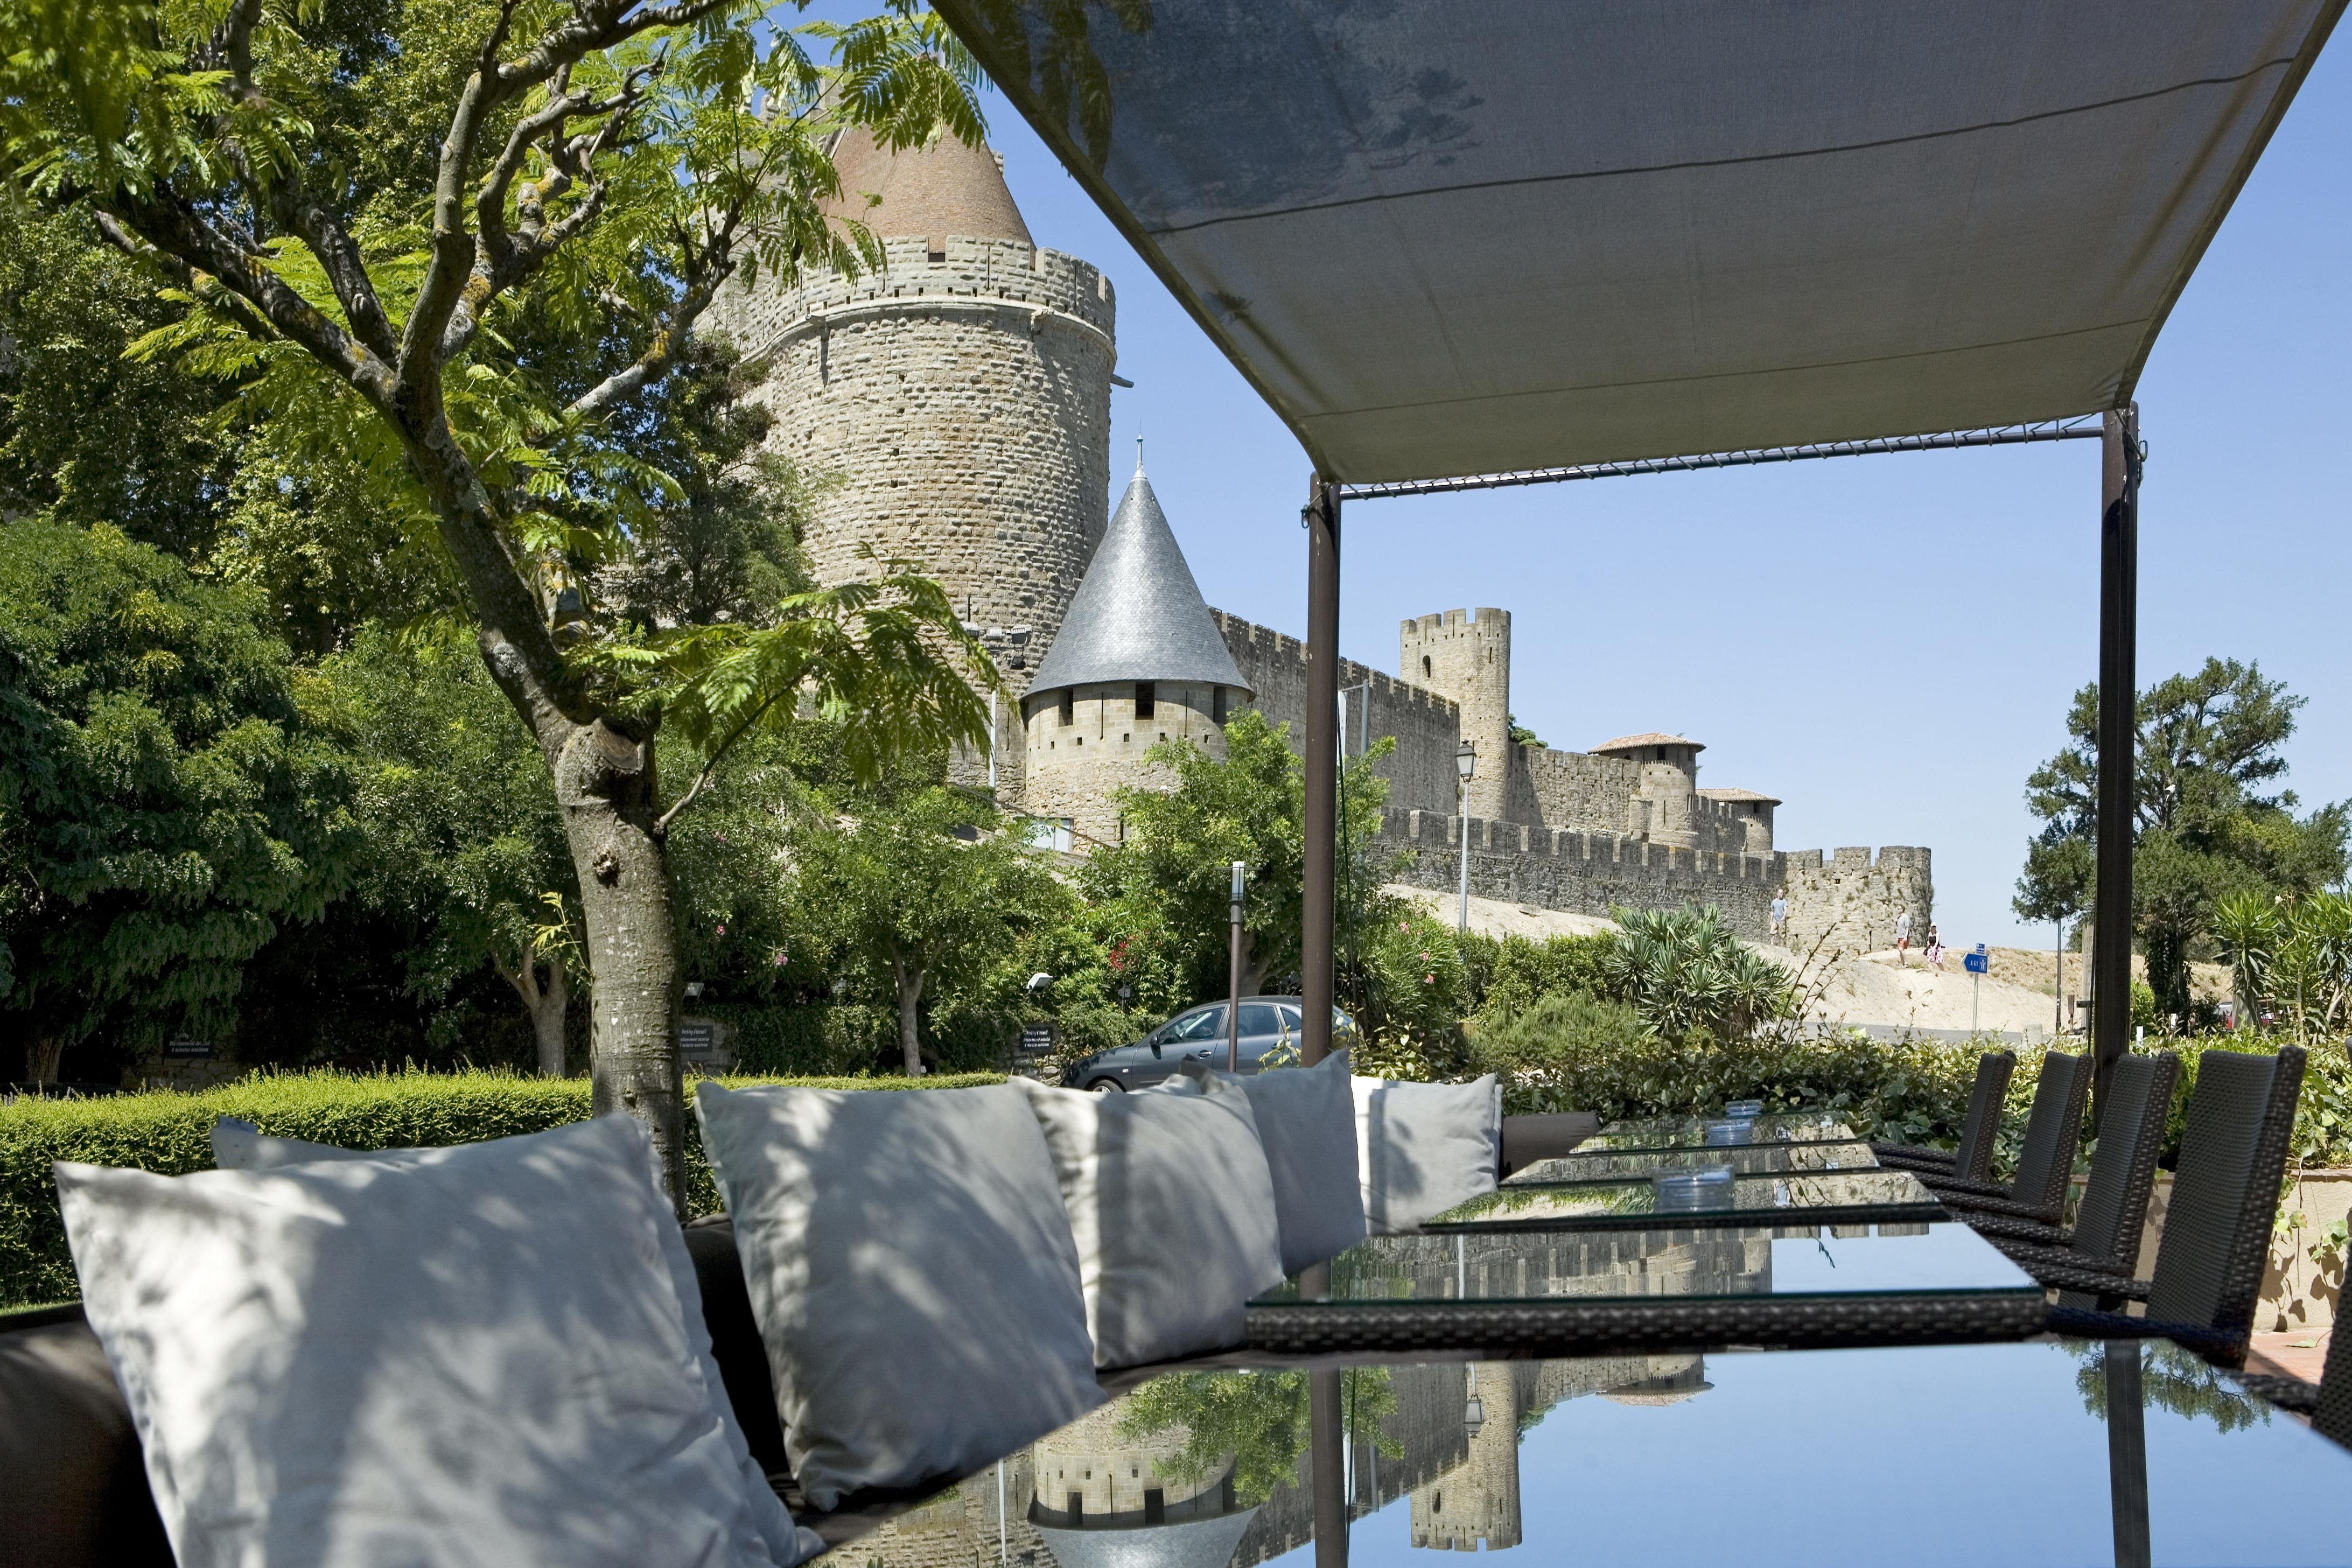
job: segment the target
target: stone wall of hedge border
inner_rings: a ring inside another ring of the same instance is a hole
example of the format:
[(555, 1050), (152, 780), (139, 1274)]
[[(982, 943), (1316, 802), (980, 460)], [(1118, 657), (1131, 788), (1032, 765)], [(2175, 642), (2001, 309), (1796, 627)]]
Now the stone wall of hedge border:
[[(433, 1146), (529, 1133), (587, 1117), (591, 1087), (585, 1079), (541, 1079), (477, 1071), (357, 1077), (327, 1073), (258, 1076), (197, 1094), (155, 1092), (74, 1100), (24, 1100), (0, 1107), (0, 1310), (74, 1299), (78, 1292), (56, 1199), (52, 1163), (60, 1159), (177, 1174), (211, 1168), (208, 1130), (221, 1114), (252, 1121), (268, 1133), (363, 1149)], [(991, 1074), (921, 1079), (722, 1078), (731, 1087), (779, 1082), (872, 1089), (959, 1087), (1001, 1080)], [(698, 1214), (720, 1206), (690, 1113), (687, 1121), (690, 1205)]]

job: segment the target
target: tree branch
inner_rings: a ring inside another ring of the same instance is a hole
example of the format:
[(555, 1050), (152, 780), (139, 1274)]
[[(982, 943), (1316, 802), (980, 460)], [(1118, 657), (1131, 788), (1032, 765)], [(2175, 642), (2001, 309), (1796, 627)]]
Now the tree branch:
[(651, 835), (658, 841), (665, 839), (671, 821), (690, 807), (710, 783), (720, 762), (777, 701), (783, 693), (779, 692), (763, 700), (710, 754), (692, 784), (655, 823)]
[(390, 367), (267, 268), (252, 265), (258, 258), (249, 247), (234, 241), (159, 181), (145, 196), (118, 192), (116, 217), (160, 252), (215, 278), (223, 287), (246, 300), (276, 331), (299, 343), (380, 408), (388, 408), (393, 389)]
[(94, 212), (95, 224), (102, 239), (128, 256), (152, 267), (214, 309), (231, 318), (249, 335), (262, 342), (276, 341), (280, 335), (250, 302), (225, 288), (213, 274), (191, 267), (184, 259), (163, 250), (124, 228), (115, 216), (101, 209)]

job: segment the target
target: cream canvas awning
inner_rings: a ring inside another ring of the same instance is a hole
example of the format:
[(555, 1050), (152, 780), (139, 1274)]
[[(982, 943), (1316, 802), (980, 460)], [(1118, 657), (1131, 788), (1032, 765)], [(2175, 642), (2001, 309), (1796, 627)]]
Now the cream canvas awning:
[(2091, 414), (2128, 401), (2158, 329), (2335, 22), (2344, 0), (2084, 0), (1937, 5), (1676, 0), (1637, 5), (1570, 0), (938, 0), (991, 73), (1333, 479), (1357, 484), (1959, 430)]

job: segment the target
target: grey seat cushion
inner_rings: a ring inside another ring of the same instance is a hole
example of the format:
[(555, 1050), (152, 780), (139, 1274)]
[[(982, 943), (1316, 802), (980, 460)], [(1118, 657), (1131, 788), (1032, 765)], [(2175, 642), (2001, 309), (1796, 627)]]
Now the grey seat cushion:
[[(96, 1337), (77, 1305), (0, 1316), (0, 1568), (173, 1568), (173, 1560), (152, 1497), (131, 1419)], [(755, 1461), (772, 1477), (786, 1472), (785, 1448), (768, 1369), (728, 1217), (714, 1215), (691, 1222), (684, 1231), (721, 1377)]]
[(1507, 1116), (1503, 1119), (1501, 1142), (1502, 1176), (1507, 1176), (1537, 1162), (1563, 1155), (1599, 1131), (1599, 1117), (1588, 1111)]

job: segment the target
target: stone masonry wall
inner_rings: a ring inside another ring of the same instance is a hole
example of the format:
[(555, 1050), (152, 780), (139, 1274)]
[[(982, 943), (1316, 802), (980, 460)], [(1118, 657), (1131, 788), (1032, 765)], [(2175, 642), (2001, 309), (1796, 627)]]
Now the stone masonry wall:
[(1835, 848), (1825, 863), (1819, 849), (1785, 855), (1790, 949), (1807, 954), (1826, 937), (1825, 950), (1868, 952), (1892, 945), (1896, 914), (1911, 914), (1913, 947), (1923, 948), (1932, 912), (1931, 851), (1924, 847), (1889, 846), (1874, 852), (1867, 847)]
[[(1783, 856), (1757, 857), (1672, 847), (1621, 835), (1544, 829), (1472, 817), (1469, 821), (1471, 892), (1527, 906), (1605, 917), (1615, 908), (1651, 910), (1712, 904), (1721, 911), (1736, 935), (1760, 942), (1769, 934), (1769, 901), (1784, 878)], [(1457, 889), (1459, 819), (1446, 814), (1391, 810), (1386, 816), (1377, 849), (1407, 857), (1400, 879), (1410, 885), (1446, 891)]]
[[(1107, 524), (1109, 379), (1114, 363), (1114, 300), (1108, 279), (1083, 260), (1014, 242), (949, 236), (938, 253), (921, 237), (885, 240), (886, 267), (853, 280), (827, 271), (788, 289), (730, 288), (711, 317), (769, 376), (752, 395), (775, 416), (768, 443), (813, 482), (806, 545), (813, 572), (825, 584), (851, 580), (877, 570), (862, 552), (916, 559), (982, 626), (1031, 626), (1024, 671), (1004, 670), (1016, 696), (1045, 655)], [(1010, 703), (999, 721), (999, 793), (1010, 802), (1021, 799), (1021, 721)], [(976, 773), (985, 764), (967, 757), (959, 772)]]
[(1070, 724), (1062, 724), (1060, 704), (1049, 691), (1025, 703), (1027, 769), (1022, 808), (1031, 816), (1068, 820), (1085, 850), (1123, 840), (1115, 793), (1121, 788), (1172, 788), (1174, 772), (1143, 759), (1161, 741), (1190, 742), (1221, 762), (1226, 754), (1223, 732), (1215, 721), (1213, 687), (1160, 682), (1151, 718), (1138, 721), (1133, 683), (1080, 685), (1071, 689)]
[[(1370, 689), (1349, 691), (1347, 753), (1359, 756), (1369, 742), (1389, 734), (1398, 741), (1393, 753), (1375, 769), (1390, 783), (1389, 808), (1451, 813), (1455, 809), (1457, 790), (1454, 755), (1461, 734), (1458, 706), (1444, 697), (1353, 661), (1341, 661), (1340, 687)], [(1300, 640), (1214, 609), (1211, 613), (1244, 679), (1256, 694), (1253, 704), (1274, 723), (1289, 722), (1291, 748), (1303, 754), (1306, 706), (1306, 648)], [(1357, 705), (1370, 698), (1360, 719)]]
[(1637, 834), (1646, 829), (1646, 821), (1632, 808), (1639, 784), (1639, 766), (1627, 758), (1523, 746), (1515, 748), (1513, 790), (1507, 819), (1551, 828), (1592, 833)]

